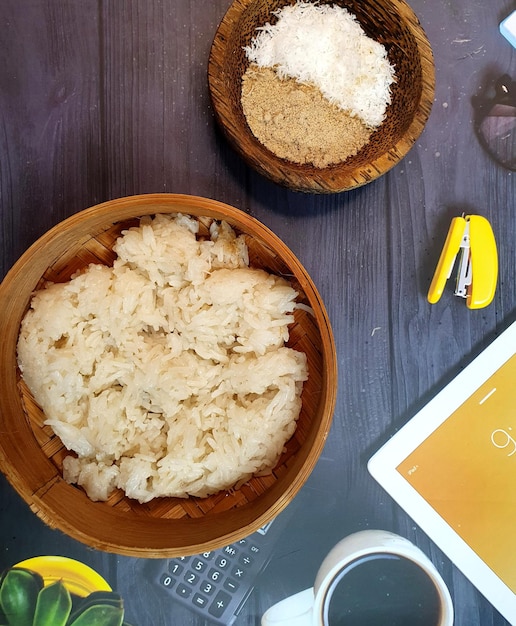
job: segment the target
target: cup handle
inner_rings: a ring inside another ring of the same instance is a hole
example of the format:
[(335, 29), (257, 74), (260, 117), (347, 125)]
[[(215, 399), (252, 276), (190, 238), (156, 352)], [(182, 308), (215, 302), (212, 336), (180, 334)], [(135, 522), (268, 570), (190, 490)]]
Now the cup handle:
[(314, 600), (314, 588), (309, 588), (291, 596), (277, 603), (268, 609), (263, 616), (261, 622), (261, 626), (312, 626), (312, 612)]

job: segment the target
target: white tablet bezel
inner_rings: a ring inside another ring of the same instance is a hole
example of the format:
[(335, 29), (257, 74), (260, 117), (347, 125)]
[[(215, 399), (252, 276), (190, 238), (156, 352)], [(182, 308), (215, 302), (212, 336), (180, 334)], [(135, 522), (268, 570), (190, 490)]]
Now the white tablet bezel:
[(442, 424), (484, 383), (506, 362), (516, 353), (516, 321), (497, 338), (404, 426), (373, 455), (368, 463), (368, 470), (375, 479), (413, 519), (506, 619), (512, 623), (516, 623), (516, 595), (415, 489), (404, 478), (396, 468), (437, 428)]

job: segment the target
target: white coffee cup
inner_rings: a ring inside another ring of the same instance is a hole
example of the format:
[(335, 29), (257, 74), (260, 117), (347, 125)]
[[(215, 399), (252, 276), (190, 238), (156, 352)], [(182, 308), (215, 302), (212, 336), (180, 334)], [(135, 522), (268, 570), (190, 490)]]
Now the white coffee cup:
[[(404, 614), (408, 610), (415, 611), (406, 623), (422, 624), (423, 612), (426, 616), (426, 624), (433, 626), (453, 626), (453, 604), (448, 588), (430, 559), (417, 547), (407, 539), (384, 530), (365, 530), (348, 536), (335, 545), (322, 562), (316, 576), (314, 587), (300, 592), (279, 602), (266, 611), (262, 618), (262, 626), (332, 626), (347, 623), (354, 624), (364, 622), (364, 612), (377, 610), (381, 623), (389, 624), (387, 612)], [(340, 608), (352, 621), (347, 621), (337, 615)], [(398, 598), (403, 603), (403, 608), (397, 605)], [(402, 582), (408, 576), (408, 582)], [(346, 606), (339, 606), (339, 601)]]

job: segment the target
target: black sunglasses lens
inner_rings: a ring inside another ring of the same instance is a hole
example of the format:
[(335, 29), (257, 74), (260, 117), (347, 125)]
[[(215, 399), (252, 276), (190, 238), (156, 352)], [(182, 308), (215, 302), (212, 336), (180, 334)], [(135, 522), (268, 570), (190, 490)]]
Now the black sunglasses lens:
[(495, 84), (496, 94), (488, 103), (484, 101), (481, 114), (477, 123), (477, 130), (480, 141), (489, 153), (498, 163), (511, 170), (516, 170), (516, 84), (505, 74)]
[(516, 169), (516, 107), (510, 107), (502, 105), (495, 105), (492, 110), (481, 122), (479, 128), (479, 132), (482, 140), (486, 148), (493, 158), (501, 164), (510, 169)]

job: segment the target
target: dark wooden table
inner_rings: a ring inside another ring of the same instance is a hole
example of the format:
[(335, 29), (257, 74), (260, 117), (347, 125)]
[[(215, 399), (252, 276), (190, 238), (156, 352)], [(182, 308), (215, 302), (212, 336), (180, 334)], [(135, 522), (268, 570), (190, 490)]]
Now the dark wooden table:
[[(403, 162), (379, 180), (352, 192), (320, 197), (290, 192), (253, 173), (234, 153), (215, 126), (207, 89), (207, 60), (213, 35), (230, 2), (225, 0), (2, 0), (0, 7), (0, 270), (3, 277), (20, 254), (50, 227), (71, 214), (107, 199), (148, 192), (177, 192), (211, 197), (241, 208), (265, 223), (294, 250), (313, 278), (327, 306), (335, 334), (339, 362), (338, 400), (330, 438), (319, 462), (302, 493), (289, 528), (236, 623), (256, 626), (266, 608), (287, 595), (312, 585), (317, 566), (333, 544), (354, 530), (379, 527), (407, 536), (428, 553), (442, 573), (454, 597), (457, 626), (501, 626), (507, 623), (367, 473), (366, 460), (385, 440), (515, 318), (516, 174), (497, 164), (481, 146), (475, 133), (475, 102), (501, 73), (516, 74), (516, 52), (498, 32), (498, 23), (516, 7), (513, 0), (410, 0), (433, 46), (436, 66), (436, 95), (427, 128)], [(203, 620), (160, 595), (141, 573), (145, 561), (94, 551), (43, 525), (2, 476), (0, 480), (0, 569), (35, 554), (61, 554), (78, 558), (97, 568), (126, 598), (128, 620), (140, 626), (203, 624)], [(428, 305), (425, 295), (451, 219), (462, 212), (483, 214), (491, 221), (499, 247), (500, 274), (496, 296), (490, 307), (472, 312), (449, 289), (437, 305)]]

